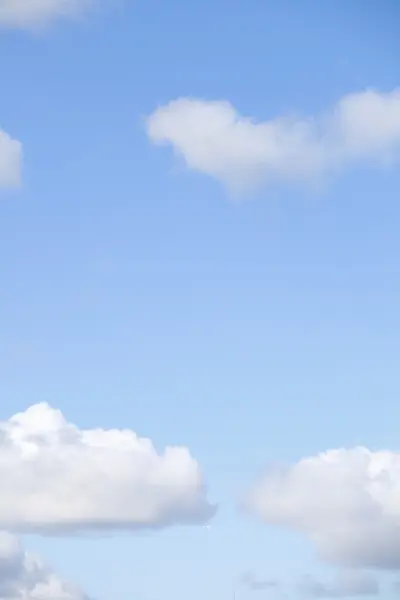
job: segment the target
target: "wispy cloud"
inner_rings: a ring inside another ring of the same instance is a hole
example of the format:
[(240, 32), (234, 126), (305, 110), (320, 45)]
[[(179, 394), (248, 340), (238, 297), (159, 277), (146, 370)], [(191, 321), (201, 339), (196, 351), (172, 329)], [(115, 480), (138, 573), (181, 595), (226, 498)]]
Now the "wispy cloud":
[(257, 591), (271, 589), (275, 589), (279, 587), (279, 583), (277, 580), (267, 579), (260, 579), (255, 576), (252, 572), (245, 572), (242, 577), (242, 583), (248, 588), (253, 591)]
[(28, 29), (42, 27), (46, 26), (56, 20), (64, 18), (75, 18), (83, 13), (94, 4), (95, 0), (0, 0), (0, 26), (24, 29)]
[(340, 572), (332, 582), (323, 582), (311, 576), (306, 576), (298, 583), (297, 590), (303, 594), (312, 598), (340, 598), (362, 596), (371, 596), (378, 595), (380, 590), (378, 581), (371, 574), (360, 571), (350, 571)]

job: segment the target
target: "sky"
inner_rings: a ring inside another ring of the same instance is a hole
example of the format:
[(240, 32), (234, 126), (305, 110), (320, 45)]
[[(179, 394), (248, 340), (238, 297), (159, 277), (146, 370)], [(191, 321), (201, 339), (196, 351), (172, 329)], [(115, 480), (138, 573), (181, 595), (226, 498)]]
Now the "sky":
[(0, 600), (199, 600), (293, 598), (398, 597), (400, 577), (399, 312), (400, 290), (400, 170), (399, 3), (395, 0), (226, 0), (197, 2), (142, 0), (0, 0), (0, 383)]

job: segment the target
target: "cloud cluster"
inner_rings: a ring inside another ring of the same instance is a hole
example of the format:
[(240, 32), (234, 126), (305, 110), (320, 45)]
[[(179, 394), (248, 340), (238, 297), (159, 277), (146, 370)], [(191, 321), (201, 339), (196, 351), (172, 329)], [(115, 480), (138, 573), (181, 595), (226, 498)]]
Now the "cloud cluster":
[(400, 569), (400, 454), (388, 451), (373, 452), (362, 446), (352, 449), (331, 450), (316, 456), (303, 459), (290, 467), (269, 469), (252, 488), (247, 498), (247, 508), (254, 512), (266, 523), (288, 527), (303, 533), (312, 541), (321, 557), (331, 563), (344, 566), (385, 569)]
[(88, 8), (92, 4), (92, 0), (0, 0), (0, 26), (20, 28), (35, 28), (45, 26), (58, 19), (76, 17)]
[(87, 596), (75, 586), (60, 579), (36, 557), (25, 552), (18, 539), (9, 534), (0, 532), (0, 600), (88, 600)]
[(159, 455), (149, 439), (140, 438), (131, 430), (80, 429), (66, 421), (60, 412), (42, 402), (0, 424), (0, 481), (7, 482), (7, 486), (2, 486), (0, 500), (0, 528), (11, 530), (54, 534), (94, 530), (127, 530), (145, 527), (160, 527), (176, 524), (205, 523), (216, 511), (208, 502), (200, 468), (185, 447), (168, 447)]
[(160, 107), (146, 119), (147, 136), (155, 145), (170, 145), (177, 155), (183, 158), (188, 168), (198, 171), (218, 179), (231, 190), (240, 192), (272, 180), (299, 182), (319, 179), (326, 174), (354, 164), (364, 162), (381, 165), (389, 164), (400, 159), (400, 89), (387, 93), (380, 93), (373, 90), (345, 95), (329, 112), (315, 117), (303, 118), (292, 116), (281, 116), (262, 122), (241, 116), (229, 102), (182, 98)]
[(22, 151), (22, 146), (20, 142), (11, 138), (8, 134), (1, 130), (0, 131), (0, 188), (11, 188), (20, 185), (21, 175)]
[(379, 584), (376, 579), (371, 574), (360, 571), (347, 570), (338, 574), (334, 581), (330, 583), (325, 583), (311, 576), (307, 576), (298, 584), (297, 588), (300, 593), (306, 596), (314, 598), (340, 598), (362, 596), (371, 596), (378, 595), (380, 590)]

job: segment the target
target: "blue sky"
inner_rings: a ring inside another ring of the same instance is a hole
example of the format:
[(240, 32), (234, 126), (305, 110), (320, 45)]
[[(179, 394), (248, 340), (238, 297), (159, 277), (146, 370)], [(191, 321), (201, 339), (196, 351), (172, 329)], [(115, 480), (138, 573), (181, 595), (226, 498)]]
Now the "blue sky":
[[(268, 184), (238, 200), (216, 179), (184, 167), (169, 148), (157, 148), (146, 135), (145, 118), (158, 108), (180, 97), (228, 101), (241, 113), (262, 122), (286, 113), (316, 115), (332, 107), (345, 95), (371, 89), (388, 94), (399, 85), (398, 3), (394, 1), (292, 0), (202, 2), (126, 0), (103, 11), (89, 10), (81, 22), (60, 19), (40, 32), (4, 26), (0, 33), (0, 128), (23, 143), (22, 188), (0, 190), (1, 322), (0, 350), (1, 420), (45, 400), (82, 428), (127, 428), (152, 439), (158, 451), (168, 444), (186, 445), (203, 469), (211, 501), (220, 505), (210, 530), (194, 527), (100, 537), (26, 536), (26, 548), (39, 553), (63, 576), (78, 583), (93, 598), (192, 600), (229, 598), (243, 572), (250, 570), (263, 579), (277, 579), (290, 587), (303, 573), (325, 578), (331, 572), (306, 536), (263, 524), (237, 510), (237, 501), (268, 462), (294, 462), (328, 449), (364, 445), (372, 450), (398, 448), (399, 345), (400, 239), (398, 234), (400, 178), (398, 168), (357, 165), (330, 178), (320, 191), (306, 185)], [(239, 585), (238, 600), (254, 593)], [(276, 590), (257, 594), (277, 596)]]

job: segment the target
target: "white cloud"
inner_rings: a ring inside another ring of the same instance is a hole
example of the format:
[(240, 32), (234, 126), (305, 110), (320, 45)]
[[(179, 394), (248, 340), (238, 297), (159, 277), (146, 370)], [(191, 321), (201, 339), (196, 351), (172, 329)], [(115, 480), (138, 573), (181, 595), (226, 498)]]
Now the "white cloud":
[(22, 152), (22, 146), (20, 142), (11, 138), (8, 134), (1, 130), (0, 131), (0, 188), (16, 187), (20, 184), (21, 174)]
[(0, 0), (0, 26), (20, 28), (42, 27), (60, 18), (65, 18), (76, 17), (92, 4), (92, 0)]
[(75, 586), (60, 579), (36, 557), (25, 552), (17, 538), (6, 533), (0, 532), (0, 600), (88, 600), (87, 596)]
[(246, 500), (246, 507), (256, 513), (264, 522), (291, 528), (304, 534), (314, 543), (318, 552), (324, 560), (338, 565), (371, 568), (400, 569), (400, 454), (388, 451), (373, 452), (363, 447), (331, 450), (319, 455), (301, 460), (290, 467), (271, 469), (253, 486)]
[(216, 510), (208, 504), (199, 466), (185, 447), (167, 447), (161, 455), (157, 453), (150, 440), (138, 437), (132, 430), (79, 429), (66, 421), (60, 412), (42, 402), (0, 424), (0, 481), (8, 483), (1, 486), (0, 503), (0, 525), (2, 529), (54, 534), (92, 530), (126, 530), (144, 527), (161, 527), (176, 524), (194, 524), (207, 521)]
[(340, 598), (362, 596), (370, 596), (379, 594), (380, 588), (377, 580), (373, 575), (360, 571), (347, 570), (338, 574), (336, 578), (330, 583), (325, 583), (310, 576), (305, 577), (298, 585), (298, 591), (307, 596), (314, 598)]
[(187, 98), (179, 99), (159, 108), (147, 118), (146, 124), (148, 137), (154, 144), (171, 146), (177, 155), (183, 158), (188, 168), (204, 173), (217, 179), (234, 191), (241, 191), (272, 180), (278, 180), (298, 182), (318, 179), (330, 172), (361, 162), (371, 162), (377, 164), (388, 164), (400, 158), (400, 89), (389, 93), (368, 91), (346, 95), (326, 114), (308, 118), (299, 118), (292, 116), (281, 116), (262, 122), (241, 116), (228, 101), (209, 101)]

